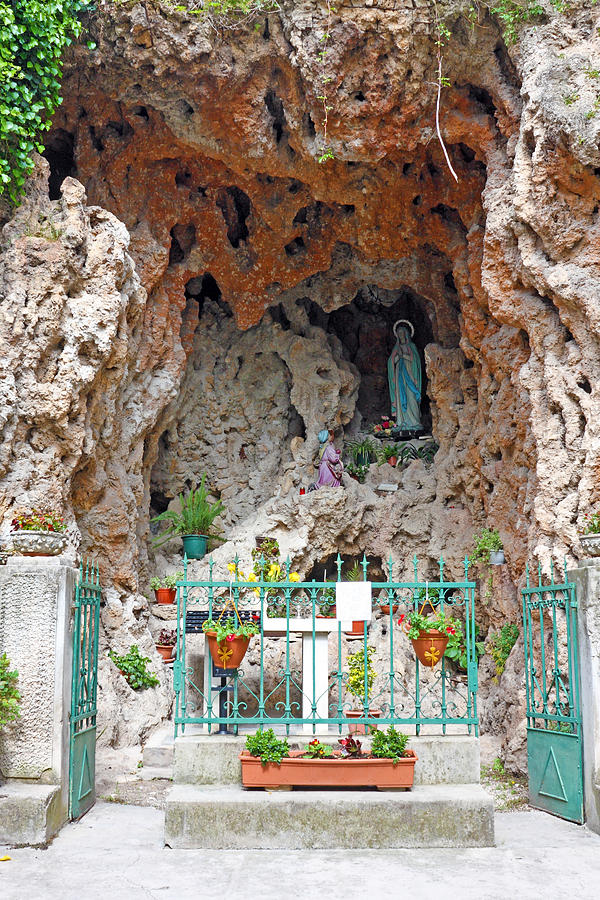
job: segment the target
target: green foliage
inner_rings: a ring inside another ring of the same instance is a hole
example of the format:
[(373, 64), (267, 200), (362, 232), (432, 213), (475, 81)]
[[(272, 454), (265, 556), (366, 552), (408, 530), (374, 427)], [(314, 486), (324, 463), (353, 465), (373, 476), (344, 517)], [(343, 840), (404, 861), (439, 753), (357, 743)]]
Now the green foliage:
[(18, 674), (16, 670), (10, 672), (10, 662), (5, 652), (0, 655), (0, 729), (5, 725), (12, 721), (17, 720), (20, 716), (19, 705), (21, 700), (21, 696), (17, 688)]
[(139, 649), (137, 645), (132, 645), (129, 649), (126, 654), (119, 656), (113, 651), (109, 651), (109, 656), (123, 675), (129, 684), (134, 690), (138, 690), (156, 686), (160, 680), (152, 673), (147, 670), (147, 664), (151, 660), (147, 657), (141, 656)]
[(346, 467), (346, 470), (348, 474), (356, 479), (360, 484), (364, 483), (370, 467), (370, 465), (357, 465), (353, 463), (349, 463)]
[(203, 623), (203, 632), (212, 631), (216, 632), (216, 639), (219, 643), (225, 640), (230, 640), (234, 637), (250, 637), (258, 633), (259, 629), (258, 624), (254, 622), (240, 621), (231, 616), (224, 620), (216, 620), (209, 619)]
[(363, 700), (369, 700), (372, 690), (373, 681), (377, 674), (373, 667), (371, 658), (375, 648), (369, 645), (367, 649), (366, 695), (365, 698), (365, 675), (364, 648), (348, 656), (347, 661), (348, 670), (347, 687), (349, 692), (358, 699)]
[(303, 754), (303, 757), (313, 759), (318, 759), (330, 757), (333, 755), (333, 750), (329, 745), (321, 743), (318, 739), (315, 739), (307, 745)]
[(167, 510), (151, 519), (152, 523), (165, 521), (169, 523), (166, 530), (152, 542), (159, 547), (176, 535), (197, 534), (211, 536), (211, 530), (214, 519), (226, 509), (221, 501), (212, 502), (208, 500), (209, 489), (206, 485), (206, 473), (204, 473), (199, 486), (191, 489), (187, 495), (179, 494), (181, 512)]
[(371, 752), (374, 757), (381, 758), (391, 758), (396, 762), (405, 755), (406, 747), (409, 739), (407, 735), (397, 731), (392, 724), (386, 731), (377, 730), (373, 735), (372, 739)]
[(347, 446), (349, 452), (352, 458), (353, 463), (357, 466), (365, 466), (368, 468), (369, 463), (375, 458), (376, 451), (372, 441), (369, 437), (359, 441), (348, 441)]
[(572, 91), (572, 92), (563, 96), (563, 100), (566, 106), (570, 106), (577, 102), (580, 99), (580, 95), (576, 91)]
[(490, 552), (495, 552), (503, 549), (502, 541), (497, 530), (483, 528), (479, 534), (474, 536), (474, 545), (472, 553), (468, 556), (470, 565), (490, 565)]
[(22, 530), (29, 531), (43, 531), (61, 533), (65, 531), (67, 527), (63, 517), (54, 511), (43, 512), (34, 508), (31, 512), (25, 513), (18, 513), (11, 522), (11, 526), (14, 531)]
[(428, 632), (432, 630), (436, 630), (441, 632), (450, 637), (463, 638), (462, 626), (459, 620), (445, 612), (438, 610), (435, 614), (430, 616), (414, 611), (400, 616), (398, 621), (401, 625), (406, 617), (408, 627), (406, 633), (409, 639), (414, 639), (418, 638), (421, 632)]
[(254, 735), (249, 735), (246, 740), (246, 748), (251, 755), (260, 758), (263, 766), (270, 762), (275, 763), (279, 765), (282, 759), (289, 756), (289, 746), (286, 739), (280, 740), (275, 736), (272, 727), (265, 731), (260, 730)]
[[(458, 631), (451, 636), (444, 655), (455, 662), (460, 669), (466, 670), (468, 662), (466, 639), (461, 629), (460, 634)], [(476, 623), (475, 628), (475, 638), (474, 645), (475, 661), (478, 662), (480, 657), (485, 654), (485, 642), (477, 640), (479, 633), (479, 627)]]
[(176, 588), (177, 581), (182, 580), (184, 576), (184, 572), (179, 572), (170, 575), (166, 575), (162, 578), (154, 577), (150, 580), (150, 586), (153, 591), (164, 589), (172, 590)]
[(502, 26), (505, 40), (509, 44), (514, 44), (518, 37), (518, 28), (544, 13), (543, 7), (538, 3), (533, 0), (527, 0), (523, 3), (518, 3), (513, 0), (501, 0), (491, 7), (490, 12), (498, 18)]
[(515, 624), (505, 624), (498, 632), (494, 632), (488, 639), (486, 645), (487, 650), (494, 661), (496, 668), (496, 672), (499, 677), (505, 669), (506, 662), (519, 636), (519, 627)]
[(22, 192), (26, 176), (33, 170), (32, 155), (35, 150), (43, 151), (39, 136), (50, 127), (52, 115), (61, 102), (60, 87), (62, 72), (61, 58), (63, 51), (81, 31), (80, 14), (91, 8), (90, 0), (0, 0), (0, 195), (5, 195), (13, 203), (17, 203)]
[(401, 458), (401, 445), (400, 445), (394, 443), (383, 445), (377, 448), (376, 455), (378, 467), (389, 461), (392, 457)]

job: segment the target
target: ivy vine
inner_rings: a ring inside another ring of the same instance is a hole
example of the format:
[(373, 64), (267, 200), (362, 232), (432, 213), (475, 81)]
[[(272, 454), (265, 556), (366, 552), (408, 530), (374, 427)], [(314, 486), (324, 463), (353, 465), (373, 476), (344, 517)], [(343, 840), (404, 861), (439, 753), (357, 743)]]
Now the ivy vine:
[(63, 51), (81, 31), (80, 15), (91, 7), (91, 0), (0, 0), (0, 196), (5, 196), (14, 204), (18, 203), (26, 178), (33, 171), (33, 151), (42, 152), (41, 134), (49, 129), (53, 113), (62, 101), (60, 90)]

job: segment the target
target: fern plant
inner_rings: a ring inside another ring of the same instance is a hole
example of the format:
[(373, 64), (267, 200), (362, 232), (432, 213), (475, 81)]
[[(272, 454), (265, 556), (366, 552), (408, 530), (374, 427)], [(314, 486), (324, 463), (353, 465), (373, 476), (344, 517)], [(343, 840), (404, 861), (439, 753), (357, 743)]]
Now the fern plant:
[(208, 536), (221, 540), (218, 536), (211, 533), (213, 522), (225, 509), (224, 504), (220, 501), (211, 502), (208, 498), (209, 490), (206, 484), (206, 473), (204, 473), (199, 486), (191, 489), (187, 495), (180, 493), (179, 497), (181, 512), (173, 510), (167, 510), (152, 518), (151, 523), (169, 522), (164, 532), (153, 541), (155, 546), (161, 546), (176, 535), (190, 535), (195, 534)]

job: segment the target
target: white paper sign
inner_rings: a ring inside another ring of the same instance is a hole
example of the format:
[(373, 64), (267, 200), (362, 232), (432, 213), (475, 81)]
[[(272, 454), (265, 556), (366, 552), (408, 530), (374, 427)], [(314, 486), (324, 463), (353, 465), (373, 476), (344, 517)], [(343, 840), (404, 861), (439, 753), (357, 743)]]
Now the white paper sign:
[(360, 620), (370, 621), (372, 617), (372, 589), (371, 582), (336, 582), (336, 619), (343, 622), (362, 621)]

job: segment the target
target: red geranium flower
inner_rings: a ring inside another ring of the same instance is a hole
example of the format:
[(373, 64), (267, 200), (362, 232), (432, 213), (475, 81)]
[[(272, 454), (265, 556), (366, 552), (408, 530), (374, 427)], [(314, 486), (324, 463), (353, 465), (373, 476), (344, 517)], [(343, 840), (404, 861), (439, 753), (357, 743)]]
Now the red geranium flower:
[(406, 614), (401, 614), (398, 620), (398, 625), (401, 625), (406, 616), (404, 615)]
[(226, 636), (226, 640), (229, 642), (230, 642), (234, 641), (235, 637), (235, 634), (229, 634)]
[(455, 634), (455, 628), (452, 626), (448, 626), (446, 629), (447, 633), (453, 635)]

